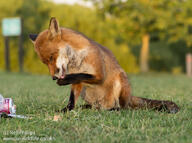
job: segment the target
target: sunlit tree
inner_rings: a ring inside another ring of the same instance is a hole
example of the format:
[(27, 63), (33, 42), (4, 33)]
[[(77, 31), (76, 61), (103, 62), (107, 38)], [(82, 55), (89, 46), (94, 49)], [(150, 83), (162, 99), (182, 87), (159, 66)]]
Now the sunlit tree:
[(130, 41), (132, 41), (130, 40), (137, 41), (139, 37), (141, 43), (142, 43), (140, 54), (140, 68), (141, 72), (147, 72), (149, 69), (148, 61), (149, 57), (149, 49), (150, 39), (151, 33), (155, 33), (154, 32), (158, 33), (159, 38), (160, 37), (166, 37), (169, 27), (178, 26), (174, 16), (180, 9), (180, 3), (183, 1), (177, 1), (179, 0), (174, 1), (160, 0), (126, 0), (96, 0), (94, 1), (100, 13), (103, 12), (105, 16), (112, 17), (110, 18), (118, 19), (118, 22), (120, 30), (123, 36)]

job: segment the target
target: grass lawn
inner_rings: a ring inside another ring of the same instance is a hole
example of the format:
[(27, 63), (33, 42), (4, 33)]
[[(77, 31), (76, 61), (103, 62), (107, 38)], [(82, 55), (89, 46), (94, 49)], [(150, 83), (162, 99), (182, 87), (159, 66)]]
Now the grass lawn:
[(42, 142), (62, 142), (81, 142), (85, 143), (90, 142), (100, 143), (123, 142), (135, 143), (139, 142), (154, 143), (192, 143), (192, 78), (188, 78), (183, 75), (176, 76), (163, 74), (159, 75), (134, 75), (129, 77), (132, 85), (133, 95), (147, 98), (158, 99), (171, 100), (177, 103), (181, 109), (179, 113), (175, 114), (160, 113), (155, 111), (141, 110), (101, 111), (86, 109), (82, 110), (79, 106), (84, 103), (80, 98), (75, 109), (76, 110), (64, 114), (62, 120), (57, 122), (51, 120), (56, 109), (60, 109), (66, 105), (69, 97), (70, 90), (69, 86), (63, 87), (57, 86), (53, 80), (48, 76), (33, 75), (12, 73), (10, 74), (0, 72), (0, 93), (5, 97), (12, 97), (17, 107), (17, 114), (26, 115), (34, 118), (28, 120), (24, 119), (1, 119), (0, 124), (0, 142), (14, 142), (12, 141), (5, 141), (6, 138), (13, 138), (19, 140), (16, 142), (40, 142), (36, 140), (42, 140)]

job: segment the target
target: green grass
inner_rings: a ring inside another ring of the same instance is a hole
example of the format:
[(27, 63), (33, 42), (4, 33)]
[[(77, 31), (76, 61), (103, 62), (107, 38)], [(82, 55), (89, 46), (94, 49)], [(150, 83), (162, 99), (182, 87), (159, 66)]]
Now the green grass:
[[(48, 118), (53, 117), (55, 109), (60, 109), (66, 105), (69, 97), (70, 87), (60, 87), (56, 85), (55, 81), (51, 81), (51, 77), (47, 76), (20, 74), (9, 74), (0, 72), (0, 93), (7, 97), (12, 97), (17, 107), (17, 114), (25, 115), (33, 117), (31, 120), (19, 119), (1, 119), (0, 124), (0, 142), (14, 142), (12, 141), (4, 141), (3, 138), (12, 137), (19, 140), (16, 142), (40, 142), (38, 141), (34, 141), (34, 137), (44, 139), (53, 138), (52, 142), (93, 142), (98, 143), (102, 142), (106, 143), (117, 142), (124, 142), (135, 143), (139, 142), (154, 143), (188, 143), (192, 142), (192, 78), (188, 78), (183, 75), (176, 76), (168, 75), (147, 75), (129, 76), (131, 84), (132, 82), (133, 94), (136, 96), (158, 99), (171, 100), (177, 103), (181, 109), (179, 113), (175, 114), (160, 113), (155, 111), (141, 110), (106, 111), (99, 111), (92, 109), (88, 109), (82, 110), (79, 106), (84, 103), (80, 98), (74, 111), (64, 114), (62, 121), (54, 122)], [(23, 141), (19, 138), (23, 138)]]

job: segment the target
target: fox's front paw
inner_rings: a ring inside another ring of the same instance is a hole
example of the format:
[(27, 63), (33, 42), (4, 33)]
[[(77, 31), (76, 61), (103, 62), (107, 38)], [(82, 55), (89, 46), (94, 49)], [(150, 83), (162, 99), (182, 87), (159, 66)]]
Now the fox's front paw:
[(56, 83), (60, 86), (65, 85), (71, 84), (70, 83), (70, 82), (64, 79), (58, 79)]

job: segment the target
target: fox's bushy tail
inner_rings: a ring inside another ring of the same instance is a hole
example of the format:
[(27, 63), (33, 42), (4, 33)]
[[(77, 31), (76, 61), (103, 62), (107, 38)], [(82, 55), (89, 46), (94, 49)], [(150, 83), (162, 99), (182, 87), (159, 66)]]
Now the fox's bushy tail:
[(138, 108), (145, 109), (153, 109), (158, 111), (162, 111), (170, 113), (176, 113), (180, 110), (178, 106), (173, 102), (171, 101), (155, 100), (144, 98), (132, 96), (130, 96), (128, 104), (128, 106), (135, 109), (140, 109)]
[(177, 113), (180, 109), (174, 102), (165, 100), (156, 100), (139, 97), (133, 96), (131, 94), (131, 87), (128, 81), (124, 79), (127, 79), (126, 74), (122, 74), (124, 75), (121, 75), (122, 87), (121, 93), (119, 99), (119, 101), (121, 108), (125, 108), (140, 109), (151, 109), (159, 111), (162, 111), (170, 113)]

